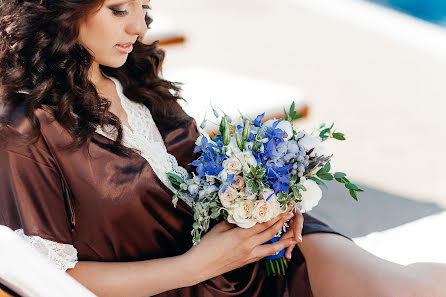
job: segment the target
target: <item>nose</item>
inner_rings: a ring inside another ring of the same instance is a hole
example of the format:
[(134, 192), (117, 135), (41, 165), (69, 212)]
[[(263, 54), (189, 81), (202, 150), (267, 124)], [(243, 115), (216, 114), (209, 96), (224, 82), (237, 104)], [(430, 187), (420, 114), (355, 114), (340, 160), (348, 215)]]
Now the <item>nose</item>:
[(135, 35), (144, 36), (148, 29), (145, 19), (146, 14), (145, 10), (142, 14), (142, 16), (140, 15), (134, 18), (131, 18), (130, 22), (127, 27), (127, 33), (131, 35)]

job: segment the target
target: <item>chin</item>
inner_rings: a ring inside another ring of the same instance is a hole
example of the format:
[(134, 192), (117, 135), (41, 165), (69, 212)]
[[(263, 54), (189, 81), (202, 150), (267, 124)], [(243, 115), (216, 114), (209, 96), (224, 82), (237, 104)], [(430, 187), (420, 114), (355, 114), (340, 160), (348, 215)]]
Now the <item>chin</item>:
[(109, 60), (105, 63), (100, 63), (101, 65), (113, 68), (118, 68), (124, 65), (127, 60), (127, 58), (122, 58), (120, 59), (117, 58)]

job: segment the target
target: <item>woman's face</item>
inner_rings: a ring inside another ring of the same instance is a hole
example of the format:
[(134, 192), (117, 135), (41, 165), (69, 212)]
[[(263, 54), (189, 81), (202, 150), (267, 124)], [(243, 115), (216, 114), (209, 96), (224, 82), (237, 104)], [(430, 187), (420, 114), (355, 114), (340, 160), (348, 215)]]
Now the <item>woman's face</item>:
[(78, 41), (94, 56), (94, 61), (101, 65), (117, 68), (123, 65), (127, 58), (128, 54), (132, 49), (132, 44), (137, 40), (138, 36), (143, 36), (147, 30), (145, 19), (146, 12), (148, 8), (149, 0), (105, 0), (101, 7), (87, 15), (80, 23)]

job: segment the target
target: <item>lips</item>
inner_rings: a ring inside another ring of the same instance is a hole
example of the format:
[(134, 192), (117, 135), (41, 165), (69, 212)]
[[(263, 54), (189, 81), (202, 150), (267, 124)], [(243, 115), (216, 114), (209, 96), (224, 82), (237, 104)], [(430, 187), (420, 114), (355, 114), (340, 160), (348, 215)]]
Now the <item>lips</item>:
[(116, 43), (115, 48), (122, 53), (126, 54), (130, 53), (133, 49), (133, 47), (132, 43), (125, 43), (121, 44), (117, 44)]
[(127, 47), (133, 43), (127, 42), (129, 43), (118, 44), (116, 45), (123, 47)]

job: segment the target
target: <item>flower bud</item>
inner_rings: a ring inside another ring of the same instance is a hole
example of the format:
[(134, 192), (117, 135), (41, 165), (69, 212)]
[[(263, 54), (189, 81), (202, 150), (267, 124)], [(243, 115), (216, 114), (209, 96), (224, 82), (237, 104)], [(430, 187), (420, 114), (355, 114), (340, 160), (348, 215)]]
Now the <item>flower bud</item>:
[(205, 128), (206, 124), (206, 120), (203, 120), (201, 124), (200, 123), (200, 128), (203, 129)]
[(244, 149), (244, 142), (242, 138), (238, 133), (237, 131), (235, 134), (236, 138), (236, 141), (238, 146), (241, 151), (245, 150)]
[(246, 141), (249, 137), (250, 127), (249, 122), (250, 124), (249, 120), (246, 120), (245, 122), (242, 137), (243, 135), (243, 140), (245, 140)]
[(219, 130), (221, 135), (224, 135), (225, 130), (227, 125), (226, 118), (224, 115), (220, 123)]
[(224, 129), (223, 138), (223, 143), (225, 146), (229, 145), (230, 141), (230, 132), (228, 128), (227, 127)]

